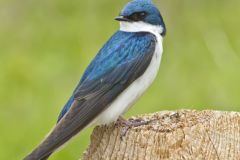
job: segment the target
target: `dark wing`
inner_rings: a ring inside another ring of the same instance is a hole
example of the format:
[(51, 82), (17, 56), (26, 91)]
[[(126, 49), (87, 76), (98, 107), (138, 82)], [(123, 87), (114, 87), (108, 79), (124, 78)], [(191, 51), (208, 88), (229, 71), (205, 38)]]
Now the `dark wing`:
[[(88, 78), (83, 82), (78, 87), (74, 94), (74, 100), (70, 109), (57, 125), (54, 129), (42, 144), (28, 157), (25, 159), (43, 159), (48, 157), (49, 155), (75, 135), (94, 120), (100, 113), (104, 111), (111, 102), (125, 89), (134, 81), (142, 75), (150, 64), (153, 54), (155, 50), (156, 40), (154, 36), (148, 33), (142, 33), (143, 35), (136, 33), (143, 37), (136, 36), (136, 38), (132, 37), (131, 40), (135, 43), (129, 42), (125, 42), (129, 44), (126, 49), (132, 48), (130, 49), (131, 56), (126, 56), (124, 60), (118, 63), (119, 64), (97, 77), (93, 79)], [(141, 45), (131, 46), (144, 39), (144, 41), (140, 43)], [(123, 53), (115, 53), (118, 54), (125, 54)]]
[[(149, 53), (148, 52), (149, 46), (151, 45), (152, 41), (156, 41), (154, 35), (145, 32), (139, 33), (124, 32), (118, 31), (113, 35), (110, 39), (103, 47), (88, 67), (82, 77), (80, 82), (78, 86), (76, 87), (75, 92), (80, 90), (80, 89), (83, 84), (84, 83), (88, 81), (94, 81), (99, 79), (110, 72), (112, 70), (123, 63), (126, 62), (130, 61), (143, 54)], [(72, 95), (62, 110), (58, 118), (58, 122), (61, 120), (71, 107), (74, 100), (74, 95)]]

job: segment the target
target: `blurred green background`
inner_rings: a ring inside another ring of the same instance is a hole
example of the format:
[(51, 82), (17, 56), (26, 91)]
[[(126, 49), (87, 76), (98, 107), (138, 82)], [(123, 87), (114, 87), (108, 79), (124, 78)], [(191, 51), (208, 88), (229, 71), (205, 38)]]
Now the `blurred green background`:
[[(50, 0), (0, 0), (0, 134), (0, 159), (14, 160), (22, 158), (37, 145), (55, 124), (58, 114), (75, 87), (87, 66), (104, 43), (120, 27), (114, 19), (128, 0)], [(193, 0), (161, 0), (155, 1), (161, 10), (168, 30), (164, 43), (164, 55), (158, 77), (152, 86), (130, 111), (125, 115), (127, 116), (164, 110), (188, 108), (201, 110), (206, 109), (240, 111), (240, 70), (240, 9), (239, 11), (240, 1), (236, 0), (203, 0), (199, 1)], [(84, 131), (61, 151), (53, 155), (50, 159), (54, 160), (78, 159), (89, 143), (91, 129)]]

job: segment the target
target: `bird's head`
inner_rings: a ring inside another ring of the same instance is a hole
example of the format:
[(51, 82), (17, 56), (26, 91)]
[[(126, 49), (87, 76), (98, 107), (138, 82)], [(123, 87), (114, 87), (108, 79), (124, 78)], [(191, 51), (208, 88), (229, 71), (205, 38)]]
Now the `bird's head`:
[(161, 27), (161, 33), (160, 33), (163, 37), (166, 33), (166, 28), (162, 17), (159, 10), (158, 9), (152, 2), (151, 0), (133, 0), (127, 4), (121, 12), (119, 16), (115, 18), (116, 20), (121, 22), (122, 23), (130, 25), (132, 23), (136, 24), (136, 23), (140, 24), (144, 24), (159, 27)]

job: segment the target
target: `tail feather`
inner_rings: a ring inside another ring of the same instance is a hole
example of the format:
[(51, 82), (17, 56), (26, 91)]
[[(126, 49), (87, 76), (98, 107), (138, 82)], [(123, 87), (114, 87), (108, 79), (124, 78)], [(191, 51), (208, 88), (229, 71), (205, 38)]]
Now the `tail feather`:
[(50, 154), (49, 154), (44, 157), (40, 158), (40, 156), (36, 154), (32, 154), (34, 153), (31, 154), (24, 158), (24, 160), (46, 160), (52, 155)]
[[(89, 122), (84, 122), (78, 119), (79, 115), (78, 117), (79, 112), (77, 112), (74, 110), (70, 110), (68, 114), (56, 125), (52, 131), (42, 143), (26, 157), (25, 156), (24, 160), (43, 160), (48, 159), (49, 156), (55, 151), (63, 145), (73, 137), (79, 133), (82, 129), (86, 127)], [(73, 108), (77, 108), (77, 110), (80, 102), (76, 101), (73, 104)]]

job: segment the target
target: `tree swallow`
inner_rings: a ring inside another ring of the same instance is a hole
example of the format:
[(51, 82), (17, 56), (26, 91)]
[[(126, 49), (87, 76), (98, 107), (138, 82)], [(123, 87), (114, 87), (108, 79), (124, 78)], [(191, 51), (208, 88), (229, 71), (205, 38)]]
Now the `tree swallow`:
[(44, 141), (30, 154), (24, 160), (43, 160), (48, 158), (51, 154), (85, 128), (91, 125), (97, 125), (108, 124), (115, 121), (131, 107), (134, 103), (145, 91), (148, 88), (155, 78), (159, 69), (163, 49), (161, 44), (166, 33), (165, 25), (162, 17), (157, 7), (149, 0), (133, 0), (126, 5), (118, 17), (114, 18), (118, 21), (120, 21), (120, 28), (108, 41), (99, 52), (87, 68), (73, 94), (68, 101), (60, 114), (56, 125)]

